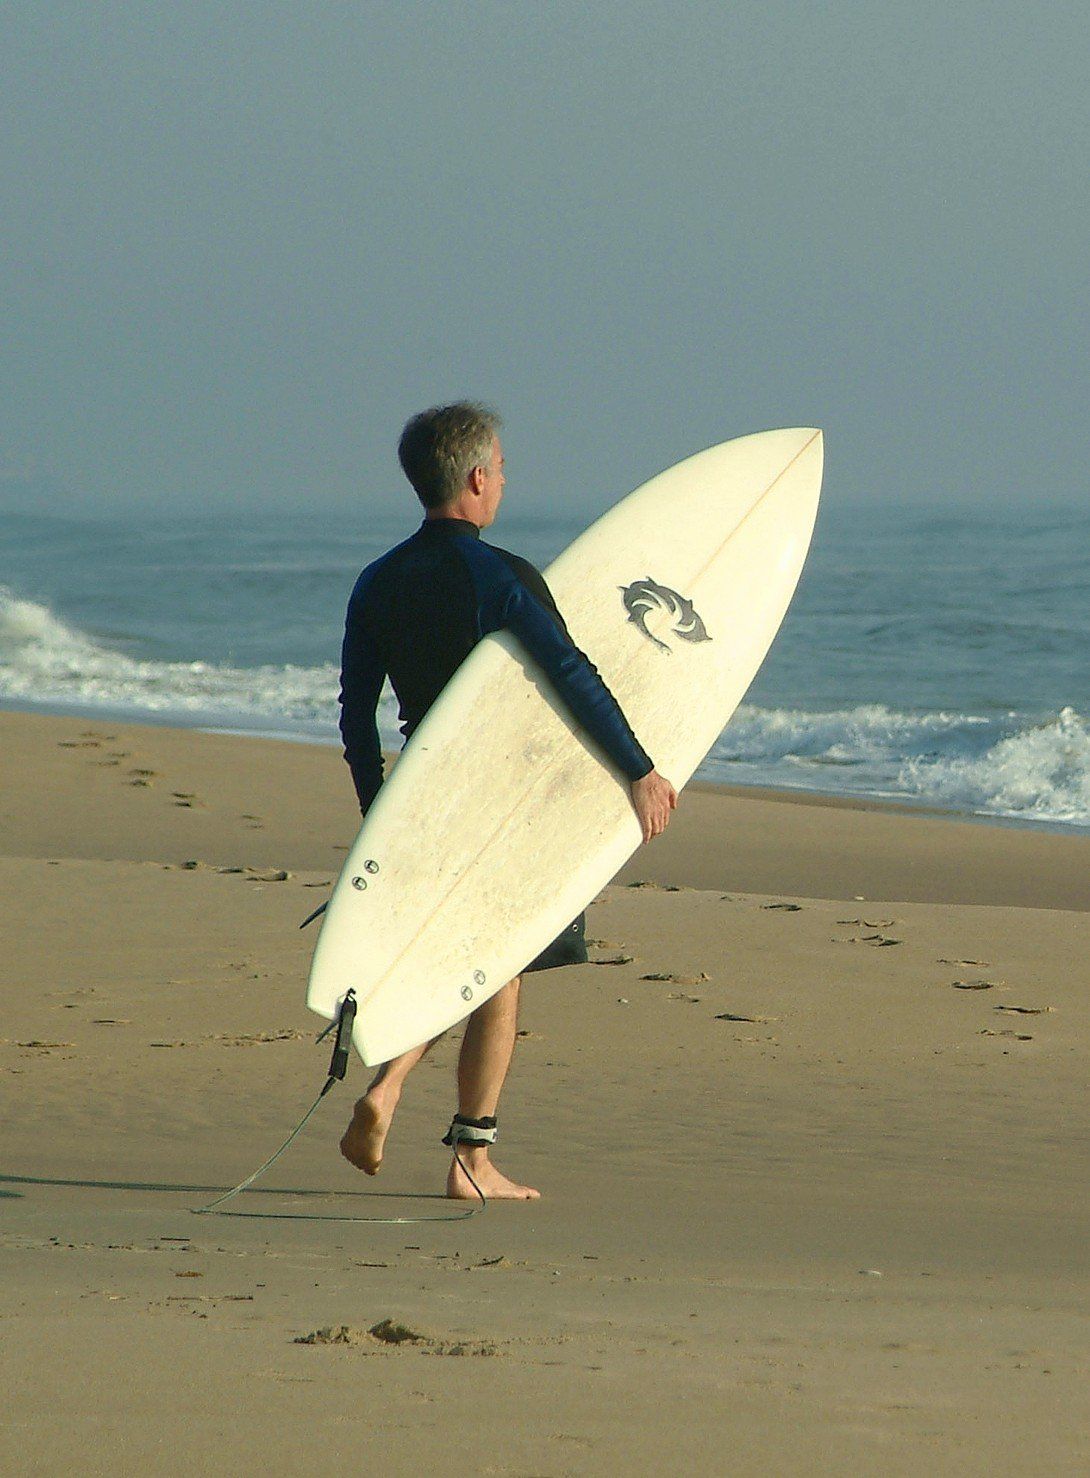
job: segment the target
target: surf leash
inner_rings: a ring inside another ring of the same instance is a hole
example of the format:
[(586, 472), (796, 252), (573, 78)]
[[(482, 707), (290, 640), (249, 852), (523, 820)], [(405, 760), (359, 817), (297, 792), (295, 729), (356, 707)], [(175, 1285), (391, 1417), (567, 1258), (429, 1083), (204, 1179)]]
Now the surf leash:
[[(468, 1137), (462, 1130), (459, 1115), (443, 1143), (451, 1144), (456, 1161), (480, 1200), (480, 1204), (451, 1213), (424, 1217), (377, 1217), (357, 1215), (320, 1213), (226, 1210), (219, 1209), (253, 1185), (281, 1156), (297, 1138), (335, 1084), (345, 1078), (350, 1054), (352, 1030), (357, 1008), (354, 990), (350, 989), (343, 1000), (338, 1016), (316, 1038), (319, 1043), (332, 1031), (336, 1032), (331, 1060), (326, 1081), (314, 1101), (281, 1145), (247, 1178), (206, 1205), (191, 1208), (194, 1214), (211, 1214), (262, 1219), (295, 1219), (397, 1225), (459, 1221), (476, 1215), (487, 1208), (486, 1197), (462, 1160), (457, 1148), (460, 1142), (476, 1143), (485, 1141)], [(493, 1121), (492, 1140), (496, 1136)]]

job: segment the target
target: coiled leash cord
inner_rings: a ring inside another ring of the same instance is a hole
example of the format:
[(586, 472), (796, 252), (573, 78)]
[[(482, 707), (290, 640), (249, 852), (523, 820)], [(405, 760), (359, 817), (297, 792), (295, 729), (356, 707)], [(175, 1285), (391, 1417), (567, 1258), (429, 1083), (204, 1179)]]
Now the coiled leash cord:
[(453, 1213), (429, 1216), (387, 1218), (355, 1215), (294, 1212), (271, 1212), (234, 1210), (222, 1211), (221, 1207), (246, 1190), (275, 1163), (299, 1135), (335, 1084), (346, 1076), (356, 1009), (355, 992), (350, 989), (342, 1003), (338, 1017), (318, 1037), (318, 1043), (331, 1031), (337, 1030), (327, 1079), (318, 1095), (299, 1122), (275, 1152), (246, 1179), (206, 1205), (192, 1209), (194, 1214), (212, 1214), (263, 1219), (295, 1219), (397, 1225), (459, 1221), (476, 1215), (487, 1208), (487, 1199), (460, 1156), (458, 1149), (460, 1143), (479, 1144), (495, 1142), (495, 1119), (477, 1120), (455, 1115), (451, 1128), (442, 1142), (451, 1146), (456, 1161), (480, 1200), (480, 1204)]

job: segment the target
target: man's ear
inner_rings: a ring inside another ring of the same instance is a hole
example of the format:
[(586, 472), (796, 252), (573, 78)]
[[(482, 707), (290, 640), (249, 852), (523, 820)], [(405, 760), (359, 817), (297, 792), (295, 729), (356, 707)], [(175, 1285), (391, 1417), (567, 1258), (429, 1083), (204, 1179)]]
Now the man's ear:
[(483, 492), (485, 483), (485, 469), (479, 465), (471, 470), (469, 482), (471, 490), (479, 495)]

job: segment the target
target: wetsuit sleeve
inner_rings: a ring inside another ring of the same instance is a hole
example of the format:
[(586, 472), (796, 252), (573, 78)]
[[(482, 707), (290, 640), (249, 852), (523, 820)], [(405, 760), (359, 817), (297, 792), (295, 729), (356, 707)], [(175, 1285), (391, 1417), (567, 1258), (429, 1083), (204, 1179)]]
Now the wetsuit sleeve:
[(640, 779), (653, 769), (652, 761), (637, 741), (615, 698), (585, 654), (571, 641), (558, 615), (554, 617), (541, 599), (536, 597), (500, 554), (487, 545), (460, 540), (477, 587), (481, 636), (500, 629), (510, 629), (542, 668), (574, 718), (583, 727), (630, 780)]
[(362, 618), (362, 592), (357, 591), (349, 605), (342, 651), (340, 730), (344, 744), (344, 754), (352, 775), (362, 814), (366, 814), (383, 782), (383, 763), (377, 723), (377, 710), (385, 675), (384, 663), (367, 631)]

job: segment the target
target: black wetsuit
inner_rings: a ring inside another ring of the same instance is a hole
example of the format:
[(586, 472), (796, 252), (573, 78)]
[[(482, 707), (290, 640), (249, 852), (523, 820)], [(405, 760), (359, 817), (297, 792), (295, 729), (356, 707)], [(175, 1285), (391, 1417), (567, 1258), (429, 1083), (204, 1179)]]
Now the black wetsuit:
[[(426, 520), (415, 534), (369, 566), (360, 574), (349, 602), (342, 656), (341, 733), (361, 809), (365, 815), (383, 781), (383, 768), (376, 713), (384, 679), (388, 674), (399, 702), (402, 733), (408, 738), (469, 652), (484, 635), (503, 628), (511, 630), (544, 671), (576, 720), (631, 781), (646, 775), (653, 766), (594, 666), (572, 641), (543, 577), (528, 561), (483, 542), (475, 524), (459, 519)], [(576, 930), (583, 959), (582, 926), (579, 919), (556, 944)], [(555, 945), (530, 967), (543, 968)]]

